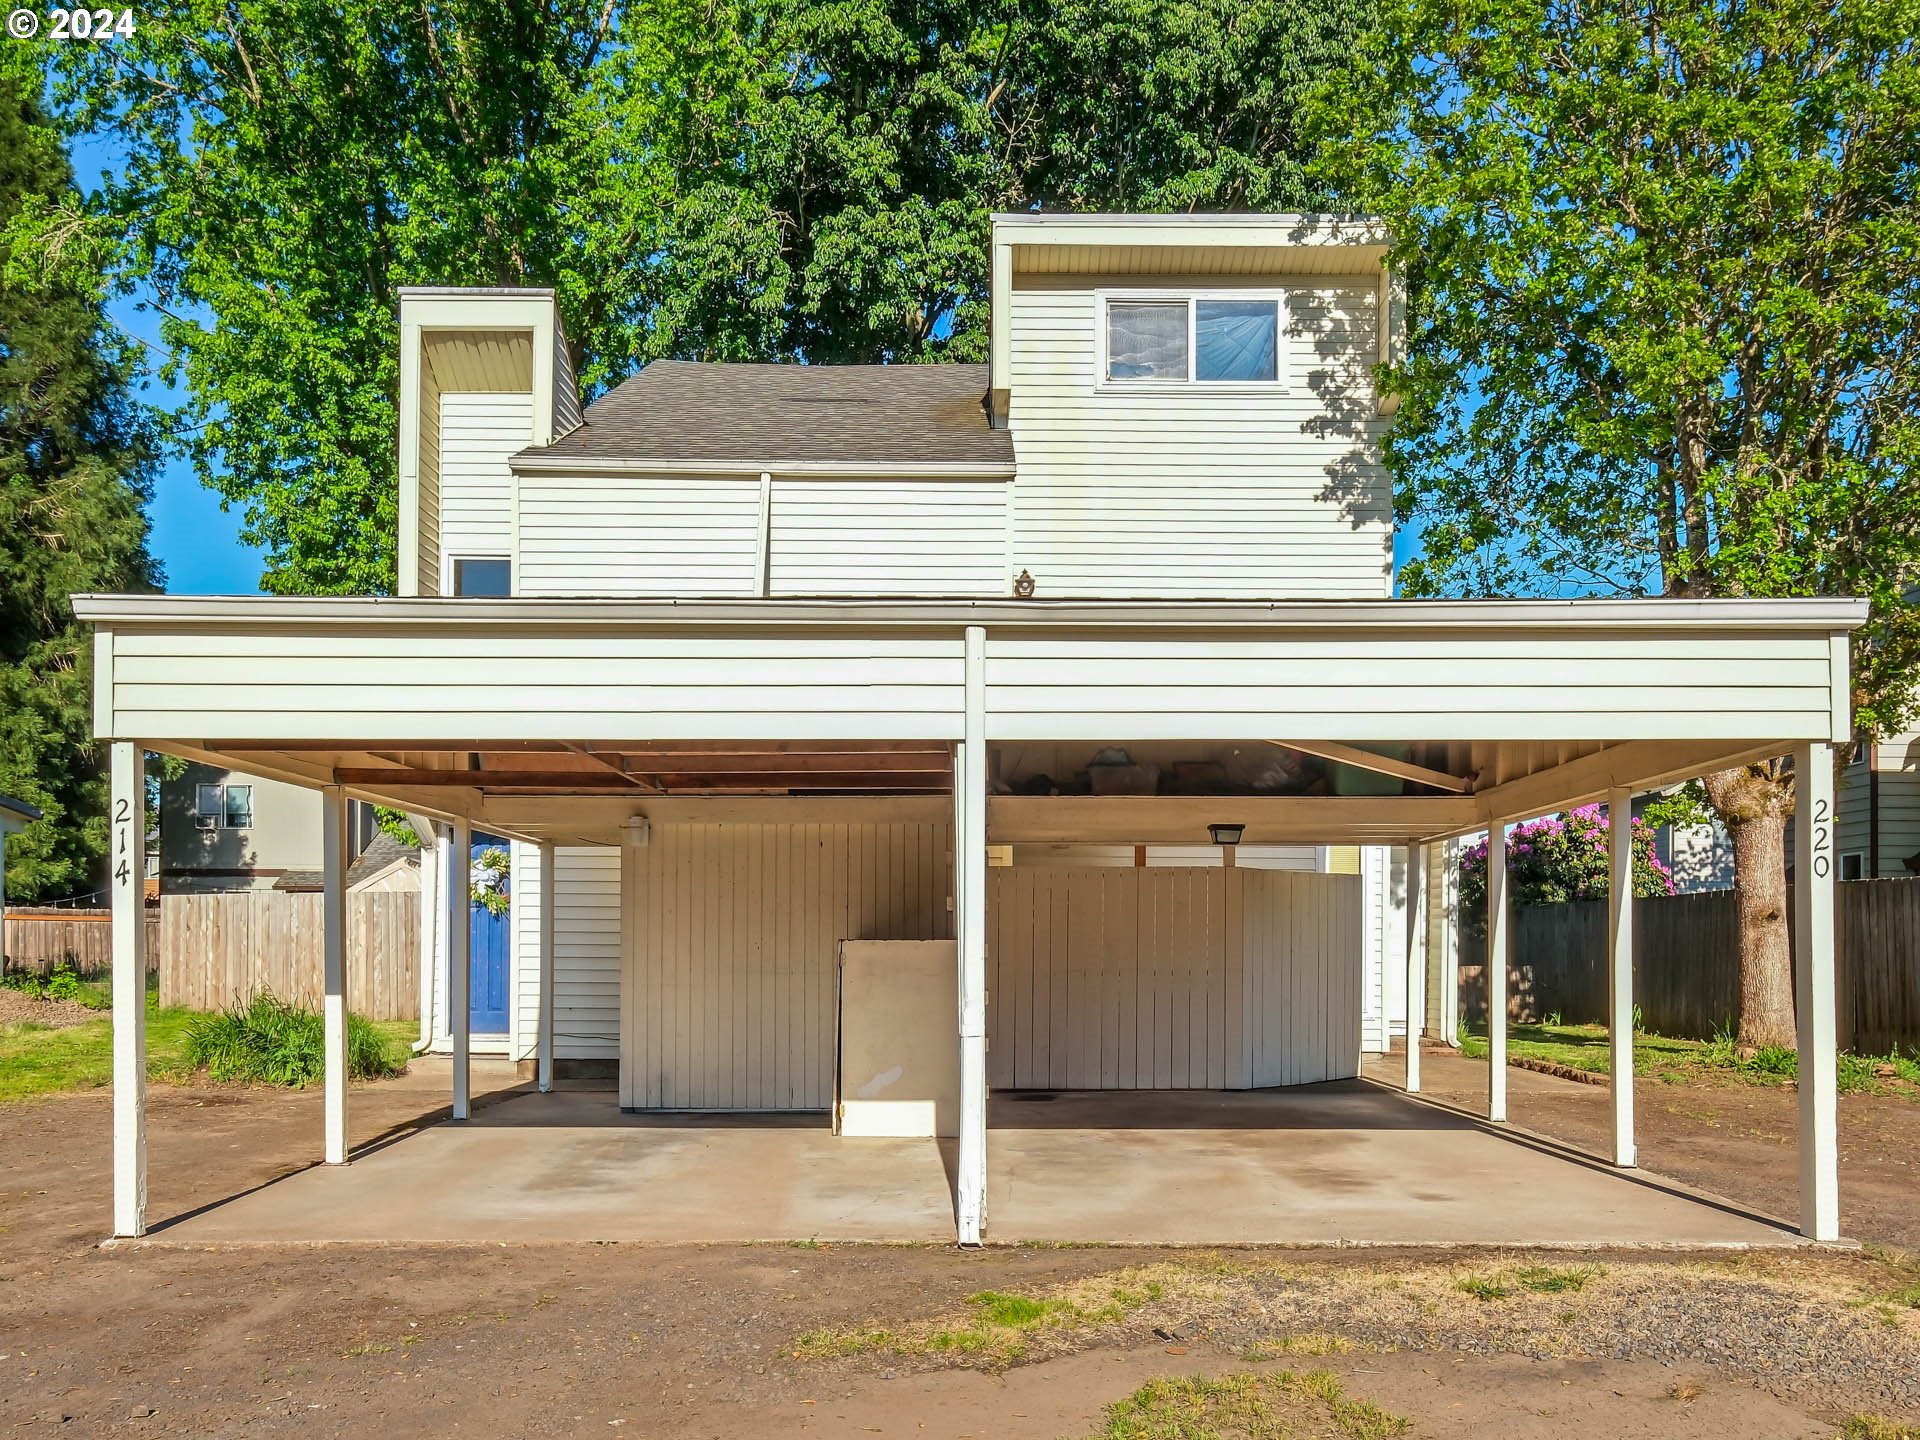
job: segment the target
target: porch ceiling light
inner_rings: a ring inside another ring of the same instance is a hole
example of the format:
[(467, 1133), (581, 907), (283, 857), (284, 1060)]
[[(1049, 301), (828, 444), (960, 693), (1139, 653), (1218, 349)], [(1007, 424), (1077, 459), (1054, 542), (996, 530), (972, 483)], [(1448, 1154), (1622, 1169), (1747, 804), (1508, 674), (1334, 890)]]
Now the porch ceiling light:
[(1210, 838), (1217, 845), (1236, 845), (1240, 843), (1246, 827), (1242, 824), (1216, 823), (1208, 826)]

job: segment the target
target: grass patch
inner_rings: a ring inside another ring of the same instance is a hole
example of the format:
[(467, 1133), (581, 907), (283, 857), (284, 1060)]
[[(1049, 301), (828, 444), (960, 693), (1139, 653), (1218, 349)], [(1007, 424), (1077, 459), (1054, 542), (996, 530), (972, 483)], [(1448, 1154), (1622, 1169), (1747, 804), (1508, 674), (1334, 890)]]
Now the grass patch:
[[(109, 981), (103, 978), (77, 978), (78, 993), (64, 986), (55, 998), (71, 998), (102, 1013), (99, 1018), (75, 1025), (54, 1028), (29, 1020), (0, 1025), (0, 1103), (106, 1087), (112, 1080), (112, 1031)], [(154, 979), (149, 977), (146, 995), (147, 1076), (152, 1083), (185, 1082), (207, 1062), (196, 1048), (195, 1032), (218, 1017), (177, 1007), (159, 1007)], [(418, 1034), (417, 1021), (372, 1021), (350, 1016), (349, 1067), (351, 1074), (394, 1074), (405, 1068), (411, 1040)], [(8, 974), (9, 989), (29, 990), (24, 977)], [(316, 1036), (324, 1030), (316, 1014), (311, 1021)], [(354, 1069), (356, 1053), (363, 1065), (379, 1069)], [(318, 1066), (318, 1039), (314, 1051)]]
[(1157, 1379), (1107, 1408), (1105, 1427), (1094, 1433), (1098, 1440), (1296, 1440), (1331, 1435), (1350, 1440), (1382, 1440), (1408, 1432), (1411, 1422), (1368, 1402), (1347, 1398), (1335, 1376), (1325, 1371), (1298, 1373), (1282, 1371), (1238, 1374), (1215, 1379), (1202, 1377)]
[(1532, 1264), (1507, 1269), (1484, 1276), (1468, 1276), (1456, 1281), (1455, 1288), (1484, 1302), (1509, 1298), (1517, 1293), (1552, 1294), (1579, 1293), (1591, 1281), (1606, 1272), (1602, 1266), (1560, 1267)]
[(1242, 1352), (1242, 1358), (1249, 1360), (1263, 1360), (1289, 1356), (1305, 1356), (1320, 1357), (1348, 1353), (1357, 1348), (1354, 1342), (1345, 1337), (1323, 1332), (1308, 1332), (1303, 1334), (1263, 1338), (1256, 1341)]
[(1841, 1433), (1842, 1440), (1920, 1440), (1920, 1428), (1906, 1425), (1875, 1415), (1857, 1414), (1848, 1419)]
[[(188, 1021), (186, 1037), (186, 1057), (195, 1067), (204, 1067), (212, 1080), (297, 1087), (320, 1082), (324, 1073), (324, 1020), (320, 1013), (305, 1005), (285, 1002), (262, 990), (244, 1003)], [(346, 1050), (348, 1077), (356, 1079), (383, 1078), (405, 1069), (405, 1056), (396, 1053), (381, 1030), (363, 1016), (348, 1015)]]
[(966, 1298), (964, 1311), (898, 1330), (876, 1326), (820, 1328), (800, 1335), (791, 1348), (796, 1359), (841, 1358), (865, 1354), (960, 1357), (1003, 1368), (1024, 1358), (1037, 1338), (1054, 1331), (1095, 1328), (1115, 1324), (1179, 1291), (1198, 1293), (1216, 1288), (1218, 1272), (1170, 1265), (1126, 1268), (1036, 1296), (993, 1290), (977, 1292)]
[[(1714, 1039), (1700, 1042), (1637, 1032), (1634, 1039), (1634, 1073), (1676, 1084), (1720, 1080), (1775, 1087), (1797, 1080), (1797, 1053), (1788, 1047), (1766, 1047), (1744, 1054), (1734, 1043), (1731, 1032), (1724, 1031)], [(1509, 1026), (1509, 1057), (1545, 1061), (1595, 1074), (1610, 1074), (1611, 1052), (1606, 1028), (1598, 1025), (1535, 1024)], [(1843, 1053), (1837, 1058), (1836, 1079), (1840, 1093), (1899, 1094), (1920, 1101), (1920, 1058), (1899, 1055), (1865, 1056)], [(1486, 1059), (1490, 1051), (1484, 1027), (1462, 1027), (1461, 1052), (1470, 1058)]]
[[(104, 1017), (77, 1025), (54, 1028), (28, 1021), (0, 1026), (0, 1103), (44, 1095), (99, 1088), (112, 1083), (112, 1021)], [(148, 1078), (156, 1082), (186, 1080), (194, 1068), (186, 1057), (186, 1030), (195, 1013), (183, 1009), (158, 1007), (150, 997), (147, 1010)]]

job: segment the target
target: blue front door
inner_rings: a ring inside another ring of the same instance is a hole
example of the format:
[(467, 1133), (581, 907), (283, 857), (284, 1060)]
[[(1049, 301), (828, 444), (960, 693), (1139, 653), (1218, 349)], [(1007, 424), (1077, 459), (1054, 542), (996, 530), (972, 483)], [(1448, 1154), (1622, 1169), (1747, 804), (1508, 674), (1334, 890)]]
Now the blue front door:
[[(470, 1026), (475, 1035), (504, 1035), (508, 1030), (510, 914), (494, 913), (481, 904), (470, 900)], [(505, 841), (489, 839), (472, 845), (472, 857), (476, 863), (484, 849), (506, 847)]]

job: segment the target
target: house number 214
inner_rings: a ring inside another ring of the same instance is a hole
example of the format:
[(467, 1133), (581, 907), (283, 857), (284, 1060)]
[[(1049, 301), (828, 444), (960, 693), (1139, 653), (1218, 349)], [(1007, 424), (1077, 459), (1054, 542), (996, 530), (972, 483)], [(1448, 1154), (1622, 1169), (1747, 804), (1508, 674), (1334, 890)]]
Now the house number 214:
[(133, 822), (130, 803), (124, 798), (116, 801), (114, 813), (115, 845), (115, 859), (114, 879), (117, 885), (126, 885), (129, 881), (132, 871), (130, 862)]
[(1831, 811), (1829, 802), (1823, 798), (1815, 801), (1812, 846), (1812, 872), (1817, 879), (1827, 879), (1831, 873)]

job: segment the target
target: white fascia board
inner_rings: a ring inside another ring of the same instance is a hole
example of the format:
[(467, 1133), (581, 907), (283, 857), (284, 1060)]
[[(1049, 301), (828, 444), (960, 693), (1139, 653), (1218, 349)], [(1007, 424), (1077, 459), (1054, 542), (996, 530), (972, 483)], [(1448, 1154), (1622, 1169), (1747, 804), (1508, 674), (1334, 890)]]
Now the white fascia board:
[(766, 473), (776, 477), (893, 478), (977, 480), (1014, 478), (1015, 464), (987, 465), (971, 462), (891, 462), (656, 459), (547, 455), (531, 448), (509, 458), (509, 467), (516, 473), (606, 475), (613, 474), (640, 478), (660, 475), (739, 476), (754, 478)]
[(491, 329), (534, 330), (550, 324), (555, 306), (550, 293), (531, 292), (435, 291), (423, 293), (402, 291), (400, 304), (401, 324), (418, 326), (422, 331)]
[(1391, 243), (1385, 222), (1376, 218), (1303, 213), (1165, 214), (1058, 213), (1043, 212), (997, 213), (991, 217), (996, 239), (1004, 232), (1009, 242), (1023, 245), (1094, 244), (1162, 246), (1172, 244), (1202, 246), (1215, 243), (1227, 245), (1269, 244), (1289, 246), (1379, 246)]
[(1224, 603), (1209, 601), (1058, 601), (963, 598), (911, 600), (857, 598), (797, 601), (757, 599), (605, 599), (216, 596), (86, 593), (71, 598), (76, 617), (100, 626), (280, 624), (325, 621), (377, 626), (575, 627), (649, 625), (742, 625), (762, 628), (907, 626), (921, 629), (981, 625), (1018, 629), (1180, 629), (1473, 631), (1815, 630), (1840, 634), (1865, 623), (1868, 602), (1854, 599), (1604, 600), (1420, 600)]

